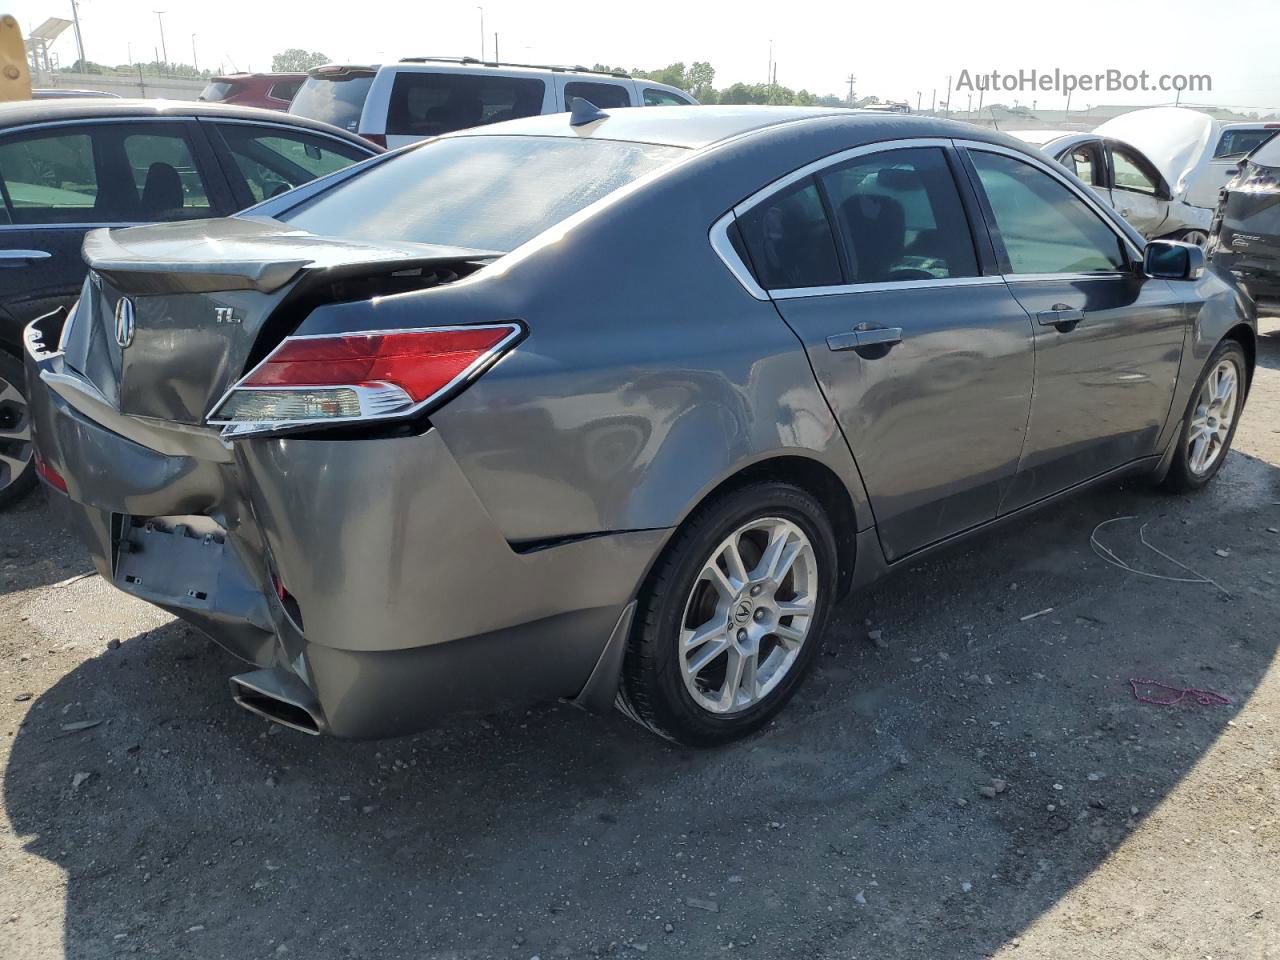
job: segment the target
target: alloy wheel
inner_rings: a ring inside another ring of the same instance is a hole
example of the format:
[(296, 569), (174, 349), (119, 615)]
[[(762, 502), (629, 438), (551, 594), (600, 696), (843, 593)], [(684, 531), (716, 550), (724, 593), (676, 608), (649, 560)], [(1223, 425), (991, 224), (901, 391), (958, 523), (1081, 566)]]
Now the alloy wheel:
[(31, 440), (29, 408), (25, 397), (18, 387), (0, 376), (0, 491), (6, 489), (22, 477), (30, 463), (33, 455)]
[(1233, 359), (1223, 359), (1215, 365), (1201, 387), (1192, 416), (1187, 438), (1187, 464), (1191, 472), (1199, 477), (1205, 475), (1223, 455), (1239, 408), (1239, 369)]
[(768, 696), (795, 665), (815, 615), (819, 579), (816, 556), (807, 534), (794, 522), (776, 517), (752, 519), (722, 541), (705, 562), (686, 601), (679, 638), (679, 664), (686, 689), (700, 707), (716, 715), (740, 714)]

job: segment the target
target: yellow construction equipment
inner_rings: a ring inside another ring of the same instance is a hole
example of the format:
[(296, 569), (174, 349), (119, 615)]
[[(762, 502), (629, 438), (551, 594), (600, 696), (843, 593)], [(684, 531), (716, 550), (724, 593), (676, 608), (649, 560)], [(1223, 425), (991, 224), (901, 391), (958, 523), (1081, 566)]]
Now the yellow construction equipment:
[(28, 100), (32, 99), (32, 87), (26, 51), (20, 27), (17, 20), (11, 15), (0, 15), (0, 101)]

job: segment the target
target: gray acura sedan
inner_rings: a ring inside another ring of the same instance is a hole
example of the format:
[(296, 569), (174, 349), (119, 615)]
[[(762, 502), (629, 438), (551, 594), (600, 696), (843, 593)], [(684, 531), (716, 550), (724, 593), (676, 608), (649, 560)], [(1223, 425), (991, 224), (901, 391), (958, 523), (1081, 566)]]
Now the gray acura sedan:
[(1222, 465), (1247, 394), (1255, 356), (1255, 314), (1246, 293), (1189, 245), (1144, 240), (1055, 162), (1009, 137), (953, 122), (839, 110), (743, 107), (600, 111), (578, 102), (575, 111), (463, 131), (354, 166), (227, 219), (95, 232), (83, 246), (91, 271), (76, 308), (37, 319), (25, 333), (39, 471), (111, 583), (194, 624), (248, 664), (230, 683), (239, 705), (306, 732), (368, 738), (415, 731), (447, 711), (494, 709), (557, 696), (597, 710), (613, 704), (657, 733), (688, 744), (720, 744), (760, 726), (789, 699), (812, 662), (836, 599), (933, 549), (1094, 482), (1144, 472), (1183, 492), (1204, 486)]

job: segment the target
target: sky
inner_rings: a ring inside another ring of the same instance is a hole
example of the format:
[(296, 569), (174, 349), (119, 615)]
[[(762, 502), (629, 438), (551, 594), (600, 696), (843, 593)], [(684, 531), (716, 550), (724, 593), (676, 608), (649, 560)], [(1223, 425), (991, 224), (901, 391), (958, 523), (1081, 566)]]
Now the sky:
[[(1280, 59), (1274, 48), (1280, 31), (1280, 0), (1234, 0), (1230, 5), (1191, 0), (1085, 5), (1016, 0), (907, 0), (897, 3), (855, 3), (850, 0), (740, 0), (734, 3), (636, 3), (488, 0), (483, 5), (485, 54), (493, 57), (493, 32), (498, 32), (501, 58), (512, 62), (606, 64), (651, 69), (677, 61), (707, 60), (716, 68), (716, 85), (767, 80), (771, 44), (779, 84), (820, 94), (848, 94), (848, 75), (854, 74), (856, 95), (924, 103), (945, 99), (949, 76), (1030, 69), (1088, 74), (1113, 69), (1130, 73), (1211, 75), (1213, 92), (1184, 95), (1184, 102), (1255, 108), (1280, 106)], [(161, 9), (169, 61), (192, 62), (192, 34), (200, 67), (268, 71), (272, 55), (289, 46), (318, 50), (334, 61), (381, 62), (414, 55), (473, 56), (480, 54), (481, 12), (475, 3), (439, 0), (365, 0), (344, 3), (249, 0), (80, 0), (80, 16), (87, 59), (112, 64), (153, 59), (161, 41), (155, 9)], [(50, 15), (70, 18), (71, 0), (0, 0), (0, 10), (14, 13), (26, 34)], [(1139, 104), (1172, 102), (1173, 93), (1075, 92), (1071, 108), (1110, 103)], [(1061, 92), (1000, 93), (996, 100), (1058, 110), (1066, 101)], [(66, 66), (76, 59), (74, 36), (69, 29), (52, 48)], [(953, 94), (952, 108), (965, 109), (967, 93)]]

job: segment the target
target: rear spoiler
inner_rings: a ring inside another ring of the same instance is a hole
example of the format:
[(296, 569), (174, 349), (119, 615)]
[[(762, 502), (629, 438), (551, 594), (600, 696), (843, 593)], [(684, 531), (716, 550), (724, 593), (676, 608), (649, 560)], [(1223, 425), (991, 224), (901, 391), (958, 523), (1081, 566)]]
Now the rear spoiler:
[(104, 228), (91, 231), (85, 237), (82, 254), (87, 265), (120, 292), (139, 294), (196, 293), (248, 290), (269, 294), (288, 285), (305, 270), (322, 270), (348, 274), (381, 267), (409, 269), (459, 261), (484, 261), (496, 255), (485, 251), (421, 244), (380, 244), (311, 235), (274, 220), (231, 218), (112, 230)]

